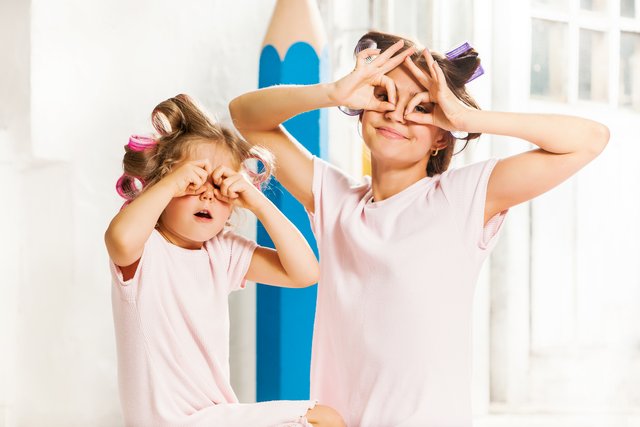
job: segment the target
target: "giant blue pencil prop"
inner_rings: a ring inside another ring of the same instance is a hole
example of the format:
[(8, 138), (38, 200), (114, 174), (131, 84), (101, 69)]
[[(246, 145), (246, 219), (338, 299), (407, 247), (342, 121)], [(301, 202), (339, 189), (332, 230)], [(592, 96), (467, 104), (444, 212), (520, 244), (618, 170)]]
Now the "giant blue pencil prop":
[[(257, 293), (257, 401), (265, 401), (279, 399), (309, 399), (309, 374), (316, 295), (316, 286), (303, 289), (285, 289), (258, 284)], [(282, 84), (314, 84), (325, 80), (329, 64), (326, 44), (316, 4), (310, 0), (278, 0), (274, 11), (261, 54), (259, 68), (259, 88)], [(285, 128), (315, 156), (326, 157), (327, 128), (326, 111), (316, 110), (299, 115), (284, 123)], [(289, 194), (277, 181), (273, 180), (266, 193), (278, 208), (296, 225), (318, 254), (307, 216), (302, 205)], [(265, 246), (274, 247), (272, 242), (262, 225), (258, 224), (257, 237), (258, 243)]]

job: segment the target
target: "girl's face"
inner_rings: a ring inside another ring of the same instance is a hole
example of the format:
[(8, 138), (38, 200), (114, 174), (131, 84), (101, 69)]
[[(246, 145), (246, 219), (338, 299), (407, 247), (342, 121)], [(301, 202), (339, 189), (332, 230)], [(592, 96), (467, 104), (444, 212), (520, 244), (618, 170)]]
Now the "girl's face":
[[(203, 242), (212, 238), (222, 231), (232, 212), (232, 205), (215, 198), (213, 192), (214, 186), (210, 178), (205, 184), (206, 191), (199, 195), (188, 195), (180, 197), (174, 197), (169, 203), (161, 215), (159, 221), (159, 228), (168, 240), (181, 247), (188, 249), (201, 249)], [(217, 166), (222, 165), (236, 169), (232, 156), (226, 148), (217, 143), (198, 143), (184, 161), (209, 159), (213, 171)]]
[[(426, 167), (432, 150), (443, 147), (443, 138), (444, 132), (436, 126), (419, 124), (404, 120), (405, 108), (415, 94), (426, 91), (404, 66), (400, 66), (386, 74), (396, 83), (396, 110), (382, 113), (366, 109), (362, 115), (362, 136), (371, 153), (373, 164), (382, 162), (397, 167), (405, 168), (415, 166), (426, 172)], [(433, 104), (427, 102), (416, 107), (416, 112), (429, 113), (433, 110)], [(373, 94), (379, 99), (387, 101), (386, 90), (382, 87), (376, 87)]]

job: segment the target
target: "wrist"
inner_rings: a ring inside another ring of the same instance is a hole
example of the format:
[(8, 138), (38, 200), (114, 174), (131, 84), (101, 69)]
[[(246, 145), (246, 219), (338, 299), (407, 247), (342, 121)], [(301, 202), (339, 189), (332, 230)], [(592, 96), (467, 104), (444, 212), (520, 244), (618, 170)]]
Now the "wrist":
[(179, 185), (175, 182), (167, 177), (165, 177), (153, 185), (152, 189), (153, 188), (160, 193), (167, 196), (171, 198), (175, 197), (179, 192)]
[(342, 105), (343, 101), (339, 99), (336, 82), (321, 84), (323, 90), (330, 105), (328, 106), (337, 106)]
[(255, 214), (257, 218), (261, 220), (265, 217), (269, 215), (269, 213), (275, 209), (275, 205), (263, 194), (261, 192), (259, 197), (249, 206), (246, 207)]

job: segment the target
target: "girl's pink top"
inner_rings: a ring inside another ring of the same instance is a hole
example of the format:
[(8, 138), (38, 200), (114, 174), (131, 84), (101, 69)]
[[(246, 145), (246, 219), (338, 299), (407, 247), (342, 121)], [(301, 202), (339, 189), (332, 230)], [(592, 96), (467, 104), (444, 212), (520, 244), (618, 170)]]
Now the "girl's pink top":
[(119, 268), (110, 262), (113, 282), (112, 299), (118, 358), (118, 375), (121, 404), (126, 425), (139, 427), (208, 426), (240, 427), (255, 426), (306, 426), (304, 415), (316, 403), (308, 401), (288, 401), (240, 404), (230, 384), (229, 353), (229, 318), (228, 297), (231, 292), (244, 287), (246, 274), (256, 243), (231, 232), (221, 233), (205, 243), (201, 250), (188, 250), (169, 243), (155, 229), (145, 245), (143, 254), (134, 277), (125, 282)]
[(484, 226), (484, 209), (488, 179), (498, 160), (493, 159), (422, 179), (392, 197), (379, 202), (373, 202), (370, 177), (355, 180), (321, 159), (315, 158), (313, 183), (314, 213), (310, 217), (318, 245), (321, 268), (313, 342), (311, 376), (311, 395), (340, 412), (349, 426), (378, 427), (454, 427), (471, 426), (472, 307), (474, 288), (482, 264), (496, 243), (506, 212), (496, 215)]

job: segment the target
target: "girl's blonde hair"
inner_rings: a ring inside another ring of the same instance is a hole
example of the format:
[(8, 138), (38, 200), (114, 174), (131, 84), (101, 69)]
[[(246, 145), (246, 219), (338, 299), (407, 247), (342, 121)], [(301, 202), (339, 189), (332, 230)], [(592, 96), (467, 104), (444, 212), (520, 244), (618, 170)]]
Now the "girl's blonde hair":
[[(158, 104), (151, 113), (151, 121), (158, 135), (154, 143), (141, 150), (126, 145), (123, 161), (124, 176), (118, 181), (118, 192), (128, 200), (132, 200), (147, 188), (155, 184), (171, 171), (173, 166), (187, 157), (189, 152), (196, 144), (205, 143), (222, 144), (229, 152), (234, 160), (235, 166), (239, 169), (243, 168), (252, 177), (254, 184), (259, 185), (267, 180), (271, 176), (274, 166), (273, 157), (269, 151), (260, 147), (252, 146), (234, 131), (218, 123), (188, 95), (180, 94)], [(262, 163), (263, 173), (255, 174), (245, 163), (250, 159), (255, 159)]]

